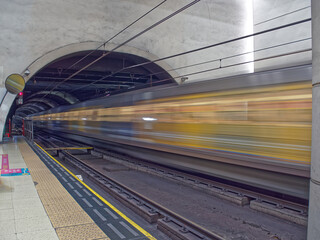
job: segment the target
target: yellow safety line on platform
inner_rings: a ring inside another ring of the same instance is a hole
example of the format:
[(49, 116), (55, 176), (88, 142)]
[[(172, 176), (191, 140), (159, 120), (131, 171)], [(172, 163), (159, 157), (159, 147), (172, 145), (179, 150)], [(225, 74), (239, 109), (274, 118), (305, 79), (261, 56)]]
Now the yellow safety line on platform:
[(57, 160), (54, 158), (48, 153), (40, 146), (36, 143), (34, 142), (35, 146), (36, 145), (42, 150), (52, 159), (56, 162), (62, 167), (77, 180), (89, 190), (97, 197), (107, 205), (119, 215), (133, 226), (149, 239), (153, 240), (157, 240), (153, 236), (142, 228), (137, 224), (134, 222), (119, 210), (101, 196), (92, 189), (82, 181), (79, 179), (69, 170)]
[(43, 149), (46, 151), (61, 150), (72, 150), (87, 149), (91, 150), (94, 148), (92, 147), (62, 147), (60, 148), (47, 148)]

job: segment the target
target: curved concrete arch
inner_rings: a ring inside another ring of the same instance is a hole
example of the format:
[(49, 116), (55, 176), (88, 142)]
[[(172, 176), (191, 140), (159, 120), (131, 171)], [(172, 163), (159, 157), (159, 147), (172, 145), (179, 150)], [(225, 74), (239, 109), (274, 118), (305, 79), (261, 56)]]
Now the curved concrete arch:
[[(33, 108), (23, 108), (25, 109), (21, 109), (17, 112), (20, 113), (24, 113), (27, 117), (27, 115), (32, 114), (37, 112), (37, 110)], [(28, 112), (29, 112), (29, 114), (25, 113)]]
[(33, 103), (29, 103), (27, 104), (26, 104), (17, 109), (16, 112), (19, 111), (21, 111), (23, 109), (28, 108), (37, 110), (37, 112), (46, 110), (47, 109), (42, 106), (36, 103), (32, 104)]
[(45, 104), (41, 102), (37, 103), (33, 103), (33, 106), (35, 106), (40, 109), (41, 113), (43, 111), (45, 111), (49, 109), (51, 108), (49, 107)]
[[(75, 43), (64, 46), (50, 51), (38, 58), (34, 61), (28, 66), (26, 68), (23, 72), (28, 69), (30, 72), (29, 76), (25, 76), (26, 83), (36, 73), (44, 67), (55, 60), (70, 54), (83, 51), (88, 51), (97, 49), (103, 42), (82, 42), (80, 43)], [(159, 58), (155, 55), (148, 52), (134, 47), (128, 46), (122, 46), (118, 52), (130, 54), (145, 58), (149, 60), (155, 60)], [(171, 70), (173, 68), (163, 61), (156, 64), (158, 65), (168, 72), (170, 72), (172, 77), (176, 77), (180, 75), (176, 72)], [(103, 50), (110, 51), (118, 45), (111, 43), (107, 43), (102, 47), (98, 50)]]
[(50, 109), (52, 107), (50, 107), (42, 102), (31, 102), (27, 104), (31, 104), (35, 106), (36, 106), (42, 110), (42, 111)]
[(57, 107), (60, 105), (54, 101), (50, 99), (42, 98), (44, 99), (40, 98), (33, 98), (31, 99), (26, 101), (26, 103), (30, 103), (35, 102), (39, 103), (40, 102), (46, 105), (51, 108)]
[(15, 115), (17, 117), (23, 118), (27, 116), (27, 114), (23, 112), (20, 112)]
[(22, 121), (23, 117), (19, 115), (14, 115), (14, 118), (17, 119), (18, 119)]
[(28, 106), (22, 107), (16, 110), (16, 112), (23, 112), (27, 110), (28, 111), (32, 111), (34, 113), (38, 112), (40, 110), (35, 106), (30, 105)]
[[(49, 51), (36, 59), (24, 69), (21, 73), (24, 77), (27, 83), (31, 79), (33, 75), (46, 66), (57, 59), (73, 53), (84, 51), (88, 51), (97, 49), (103, 42), (87, 41), (87, 42), (74, 43), (63, 46)], [(9, 111), (16, 96), (16, 95), (8, 93), (5, 97), (0, 107), (0, 127), (0, 143), (2, 140), (4, 128), (3, 127), (5, 124), (7, 117)], [(142, 57), (149, 60), (154, 60), (159, 58), (155, 55), (149, 52), (134, 47), (128, 46), (123, 46), (116, 52), (131, 54)], [(170, 67), (166, 62), (162, 61), (163, 62), (156, 63), (165, 70), (173, 77), (179, 76), (178, 72), (172, 71), (172, 67)], [(108, 51), (116, 47), (117, 45), (112, 43), (108, 43), (103, 46), (100, 50), (104, 50)], [(26, 70), (30, 71), (28, 75), (25, 74)]]
[(45, 95), (54, 95), (59, 97), (65, 100), (70, 104), (73, 104), (79, 102), (79, 100), (75, 97), (72, 95), (68, 93), (57, 91), (41, 91), (39, 92), (38, 92), (34, 94), (29, 97), (30, 99), (35, 96), (44, 94)]

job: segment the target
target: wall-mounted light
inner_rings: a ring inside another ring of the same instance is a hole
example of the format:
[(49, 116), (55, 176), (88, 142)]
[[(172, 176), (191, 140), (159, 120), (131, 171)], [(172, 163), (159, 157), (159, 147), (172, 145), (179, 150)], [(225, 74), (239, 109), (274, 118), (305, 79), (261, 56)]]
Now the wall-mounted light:
[(184, 83), (187, 79), (188, 81), (188, 77), (181, 77), (181, 83)]
[(29, 76), (30, 74), (30, 72), (27, 68), (24, 73), (25, 76)]

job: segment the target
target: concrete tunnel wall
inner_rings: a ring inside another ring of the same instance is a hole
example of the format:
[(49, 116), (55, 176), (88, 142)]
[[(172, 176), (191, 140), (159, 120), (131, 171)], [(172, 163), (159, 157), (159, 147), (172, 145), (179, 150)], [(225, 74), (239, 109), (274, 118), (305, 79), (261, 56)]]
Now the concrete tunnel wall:
[[(311, 0), (254, 0), (253, 28), (255, 33), (257, 32), (294, 22), (309, 18), (311, 18)], [(253, 55), (255, 60), (266, 57), (298, 51), (312, 48), (311, 31), (311, 21), (305, 23), (283, 29), (270, 33), (254, 37), (254, 50), (296, 41), (295, 43), (274, 48), (263, 51), (257, 52)], [(290, 66), (306, 63), (311, 64), (312, 58), (312, 50), (309, 51), (281, 57), (264, 61), (259, 61), (255, 62), (254, 67), (255, 71), (260, 71), (268, 69)], [(299, 41), (297, 40), (307, 39), (309, 40)]]
[[(125, 0), (121, 1), (113, 0), (106, 1), (102, 0), (93, 1), (77, 0), (64, 1), (34, 0), (0, 0), (0, 28), (2, 32), (0, 36), (0, 102), (2, 101), (0, 112), (0, 141), (2, 140), (3, 130), (7, 115), (16, 96), (8, 93), (3, 100), (5, 93), (4, 82), (6, 77), (12, 73), (23, 73), (28, 68), (31, 76), (44, 66), (59, 57), (77, 51), (95, 49), (98, 44), (105, 41), (160, 2), (155, 0)], [(118, 51), (132, 53), (151, 59), (159, 58), (231, 39), (253, 33), (254, 12), (263, 13), (259, 7), (262, 0), (203, 0), (190, 8), (120, 48)], [(254, 50), (255, 46), (252, 38), (211, 49), (166, 60), (160, 65), (168, 70), (191, 64), (220, 58)], [(112, 41), (108, 48), (117, 45), (190, 2), (182, 0), (174, 1), (168, 0), (166, 3)], [(251, 72), (255, 69), (253, 63), (232, 68), (228, 68), (189, 77), (186, 82), (200, 81), (223, 76)], [(218, 62), (175, 71), (175, 76), (183, 76), (189, 73), (219, 66)], [(300, 6), (300, 1), (281, 0), (276, 2), (284, 11), (288, 6), (293, 9)], [(254, 59), (252, 54), (234, 60), (238, 62)], [(265, 7), (267, 1), (260, 5)], [(176, 79), (178, 83), (180, 79)]]

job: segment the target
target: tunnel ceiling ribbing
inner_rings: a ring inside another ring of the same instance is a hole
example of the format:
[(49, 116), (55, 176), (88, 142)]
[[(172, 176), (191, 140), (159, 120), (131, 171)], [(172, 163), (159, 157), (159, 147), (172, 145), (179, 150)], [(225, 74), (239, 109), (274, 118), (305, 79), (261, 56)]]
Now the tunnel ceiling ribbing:
[[(28, 115), (34, 113), (35, 109), (42, 111), (38, 106), (40, 102), (48, 107), (44, 110), (62, 105), (68, 105), (87, 100), (120, 93), (122, 92), (159, 85), (168, 84), (174, 82), (170, 75), (160, 67), (153, 63), (139, 67), (132, 68), (115, 74), (119, 69), (149, 61), (146, 59), (130, 54), (113, 52), (73, 77), (67, 81), (63, 82), (64, 80), (87, 64), (94, 61), (98, 57), (105, 51), (97, 51), (91, 54), (81, 61), (78, 61), (88, 54), (88, 51), (84, 51), (65, 56), (49, 64), (34, 75), (30, 79), (27, 83), (23, 95), (24, 105), (16, 105), (15, 113), (23, 112)], [(94, 84), (89, 84), (106, 76), (110, 76)], [(15, 124), (21, 124), (21, 118), (15, 118), (19, 120)]]

